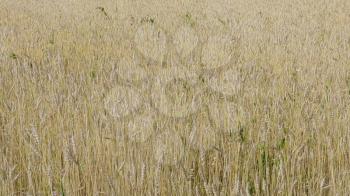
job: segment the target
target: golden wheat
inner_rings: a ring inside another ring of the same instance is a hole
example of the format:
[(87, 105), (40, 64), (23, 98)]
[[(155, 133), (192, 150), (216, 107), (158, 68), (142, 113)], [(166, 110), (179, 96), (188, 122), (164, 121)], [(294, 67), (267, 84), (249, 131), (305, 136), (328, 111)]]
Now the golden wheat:
[(1, 0), (0, 17), (0, 195), (350, 195), (350, 1), (344, 0), (325, 1), (321, 0), (259, 1), (229, 0), (205, 1), (193, 0), (94, 1), (70, 0), (47, 1), (41, 0)]

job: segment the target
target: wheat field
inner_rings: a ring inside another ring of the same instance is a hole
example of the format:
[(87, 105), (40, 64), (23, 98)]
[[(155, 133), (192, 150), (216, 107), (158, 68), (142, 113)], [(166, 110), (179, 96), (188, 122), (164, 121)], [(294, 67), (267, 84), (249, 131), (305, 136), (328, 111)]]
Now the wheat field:
[(85, 195), (342, 195), (350, 195), (350, 1), (346, 0), (173, 0), (55, 0), (0, 0), (0, 195), (50, 195), (54, 196)]

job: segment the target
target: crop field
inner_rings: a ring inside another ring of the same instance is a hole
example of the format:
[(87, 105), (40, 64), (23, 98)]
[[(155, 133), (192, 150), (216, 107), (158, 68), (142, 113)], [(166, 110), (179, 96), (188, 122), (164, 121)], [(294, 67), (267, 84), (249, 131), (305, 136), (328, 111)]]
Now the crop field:
[(131, 0), (0, 0), (0, 195), (50, 195), (54, 196), (87, 195), (206, 195), (210, 196), (247, 195), (350, 195), (350, 1), (344, 0)]

